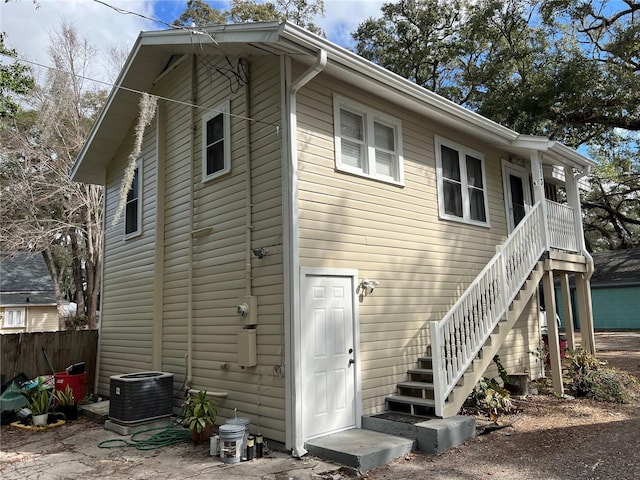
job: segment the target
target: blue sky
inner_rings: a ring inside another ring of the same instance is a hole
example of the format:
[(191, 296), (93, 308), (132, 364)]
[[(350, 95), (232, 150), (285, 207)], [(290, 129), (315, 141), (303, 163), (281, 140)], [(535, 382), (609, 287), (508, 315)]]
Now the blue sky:
[[(0, 31), (7, 33), (6, 44), (10, 47), (16, 49), (22, 58), (49, 65), (47, 50), (50, 43), (50, 33), (59, 28), (63, 19), (70, 21), (75, 25), (81, 36), (87, 38), (102, 54), (113, 46), (128, 52), (141, 30), (154, 30), (167, 28), (164, 25), (152, 22), (136, 15), (120, 13), (96, 1), (90, 0), (38, 0), (36, 9), (32, 0), (0, 0)], [(364, 20), (371, 16), (379, 17), (383, 2), (378, 0), (325, 0), (326, 17), (315, 20), (327, 33), (329, 39), (347, 48), (351, 45), (350, 33)], [(110, 5), (146, 16), (170, 22), (179, 17), (186, 7), (186, 0), (100, 0)], [(210, 1), (213, 6), (224, 6), (229, 2), (223, 1)], [(99, 71), (101, 67), (98, 63), (95, 74), (100, 78), (105, 78)]]

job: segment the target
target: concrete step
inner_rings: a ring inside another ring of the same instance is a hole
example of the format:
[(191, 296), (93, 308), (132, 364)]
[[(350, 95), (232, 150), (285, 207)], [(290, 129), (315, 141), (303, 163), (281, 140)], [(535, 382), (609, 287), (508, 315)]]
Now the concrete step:
[(381, 414), (362, 416), (362, 427), (367, 429), (411, 439), (415, 441), (414, 449), (430, 453), (440, 453), (454, 446), (459, 445), (475, 435), (475, 417), (458, 415), (448, 418), (420, 417), (392, 412), (385, 412)]
[(362, 429), (352, 429), (307, 441), (305, 447), (310, 454), (342, 464), (356, 469), (360, 474), (377, 467), (388, 463), (412, 451), (414, 441), (403, 437)]

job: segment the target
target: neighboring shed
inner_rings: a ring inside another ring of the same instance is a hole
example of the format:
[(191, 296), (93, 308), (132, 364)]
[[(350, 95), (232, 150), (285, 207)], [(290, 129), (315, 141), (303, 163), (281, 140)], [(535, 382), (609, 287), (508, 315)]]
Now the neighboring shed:
[(6, 253), (0, 253), (0, 333), (10, 333), (48, 331), (54, 331), (59, 330), (59, 318), (57, 309), (54, 284), (42, 255), (38, 253), (19, 252), (10, 254)]
[[(594, 273), (591, 280), (591, 286), (593, 309), (594, 328), (600, 330), (619, 330), (640, 329), (640, 248), (598, 252), (592, 254), (594, 262)], [(575, 284), (572, 278), (570, 285), (571, 291), (572, 309), (574, 313), (574, 326), (579, 318), (576, 307)], [(564, 325), (564, 317), (562, 305), (558, 304), (561, 318)], [(558, 288), (558, 300), (561, 301)]]

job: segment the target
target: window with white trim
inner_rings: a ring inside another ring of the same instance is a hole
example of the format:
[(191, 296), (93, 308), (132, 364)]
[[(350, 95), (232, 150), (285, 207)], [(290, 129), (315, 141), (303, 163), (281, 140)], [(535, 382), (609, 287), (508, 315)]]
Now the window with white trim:
[(207, 181), (228, 173), (231, 169), (230, 140), (230, 116), (229, 118), (230, 105), (228, 101), (223, 104), (216, 107), (211, 111), (206, 113), (202, 116), (202, 181)]
[(484, 157), (480, 153), (453, 142), (436, 137), (436, 153), (439, 211), (440, 218), (459, 221), (485, 226), (489, 226), (487, 194)]
[(402, 136), (400, 120), (369, 108), (342, 97), (334, 96), (334, 116), (336, 168), (339, 170), (392, 183), (400, 184), (404, 183), (402, 149), (401, 140)]
[(5, 308), (4, 315), (3, 328), (21, 328), (25, 327), (25, 308)]
[(138, 235), (142, 233), (142, 162), (139, 158), (137, 161), (131, 186), (128, 192), (125, 207), (125, 216), (124, 220), (125, 228), (125, 238), (130, 238)]

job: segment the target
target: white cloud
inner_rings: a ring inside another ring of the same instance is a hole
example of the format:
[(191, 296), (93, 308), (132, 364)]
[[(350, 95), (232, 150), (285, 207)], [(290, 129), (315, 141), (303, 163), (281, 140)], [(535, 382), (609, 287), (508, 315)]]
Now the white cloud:
[[(63, 20), (74, 24), (81, 38), (87, 38), (93, 46), (99, 50), (99, 57), (113, 47), (129, 51), (140, 31), (159, 28), (152, 23), (138, 16), (121, 14), (102, 4), (89, 0), (38, 0), (36, 5), (30, 0), (16, 0), (6, 3), (2, 0), (0, 7), (0, 30), (6, 33), (5, 43), (10, 48), (16, 49), (19, 57), (50, 66), (48, 51), (51, 33), (59, 29)], [(151, 2), (132, 0), (128, 1), (108, 0), (109, 4), (151, 16)]]
[(368, 18), (372, 17), (376, 18), (381, 16), (381, 5), (395, 0), (387, 0), (387, 2), (375, 0), (325, 0), (325, 9), (326, 13), (325, 18), (318, 19), (317, 23), (326, 32), (328, 39), (337, 44), (347, 48), (352, 46), (353, 42), (350, 34), (356, 29), (358, 25)]
[[(50, 64), (47, 51), (50, 44), (50, 34), (59, 28), (63, 20), (68, 21), (75, 25), (80, 36), (88, 38), (94, 47), (98, 49), (103, 60), (105, 54), (110, 48), (115, 47), (128, 52), (141, 30), (151, 30), (164, 29), (165, 25), (147, 20), (136, 15), (120, 13), (98, 1), (86, 0), (38, 0), (35, 5), (32, 0), (0, 0), (0, 31), (7, 33), (5, 40), (8, 47), (16, 49), (20, 57), (46, 65)], [(318, 18), (317, 23), (326, 31), (329, 40), (349, 48), (353, 44), (350, 34), (360, 23), (370, 16), (380, 17), (380, 8), (383, 2), (376, 0), (325, 0), (326, 18)], [(112, 6), (153, 18), (160, 16), (167, 22), (172, 22), (186, 8), (186, 0), (100, 0)], [(97, 74), (100, 79), (106, 79), (107, 74)], [(98, 60), (98, 68), (104, 68), (101, 64)], [(224, 2), (217, 2), (217, 7)]]

